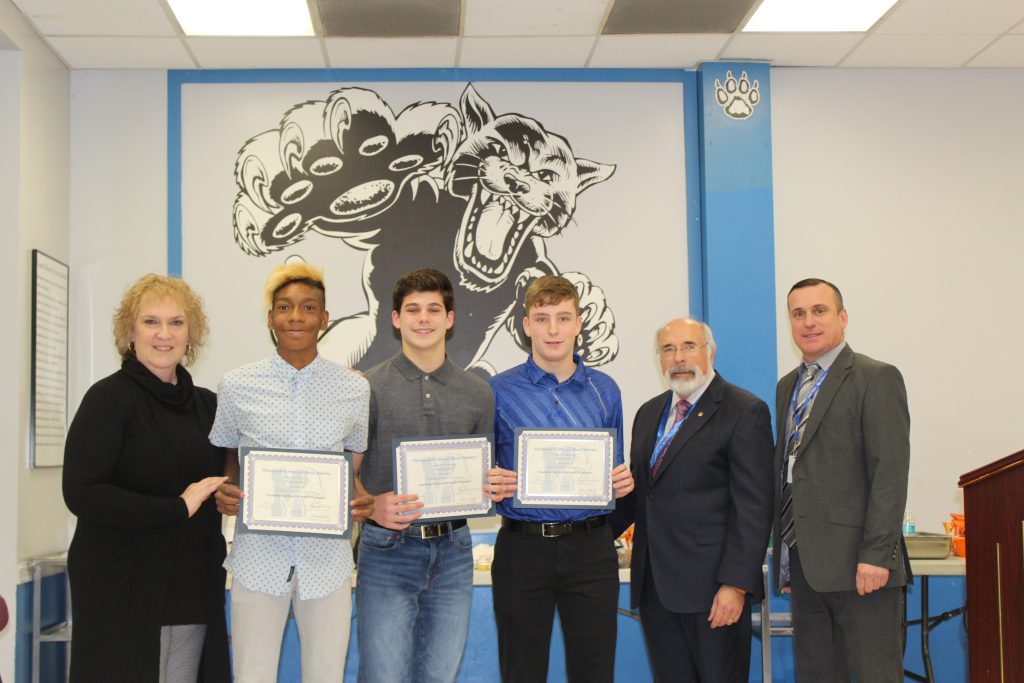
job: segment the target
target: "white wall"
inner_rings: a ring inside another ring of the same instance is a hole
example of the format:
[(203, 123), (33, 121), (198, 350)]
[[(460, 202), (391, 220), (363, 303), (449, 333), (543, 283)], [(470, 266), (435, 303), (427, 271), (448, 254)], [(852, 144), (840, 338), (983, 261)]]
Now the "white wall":
[(166, 73), (162, 71), (82, 71), (71, 72), (72, 113), (70, 139), (71, 175), (70, 199), (71, 213), (71, 324), (74, 343), (71, 353), (70, 390), (70, 415), (74, 415), (83, 394), (94, 382), (121, 367), (113, 344), (112, 315), (127, 285), (145, 273), (166, 273), (167, 200), (166, 196), (167, 162)]
[[(31, 249), (37, 248), (62, 261), (68, 260), (68, 133), (69, 111), (68, 71), (23, 19), (19, 11), (7, 0), (0, 0), (0, 32), (15, 49), (0, 54), (0, 149), (4, 150), (0, 164), (0, 203), (6, 210), (2, 230), (5, 246), (0, 257), (0, 285), (7, 296), (8, 306), (13, 322), (0, 345), (0, 355), (11, 360), (12, 375), (0, 385), (0, 533), (0, 590), (13, 606), (18, 561), (33, 556), (67, 549), (67, 515), (60, 493), (60, 469), (31, 470), (27, 468), (31, 314), (30, 297)], [(11, 626), (0, 635), (0, 676), (13, 680), (14, 630)]]
[[(1017, 352), (1023, 342), (1021, 256), (1024, 251), (1024, 134), (1019, 113), (1024, 109), (1024, 70), (844, 70), (774, 69), (772, 78), (777, 294), (782, 303), (791, 284), (806, 276), (820, 276), (838, 284), (849, 311), (848, 341), (855, 350), (896, 365), (904, 374), (910, 399), (912, 452), (909, 504), (920, 531), (939, 531), (949, 512), (962, 512), (962, 495), (955, 484), (962, 473), (1024, 448), (1019, 388), (1024, 377), (1024, 357)], [(779, 374), (794, 368), (799, 356), (790, 338), (784, 305), (778, 306)]]

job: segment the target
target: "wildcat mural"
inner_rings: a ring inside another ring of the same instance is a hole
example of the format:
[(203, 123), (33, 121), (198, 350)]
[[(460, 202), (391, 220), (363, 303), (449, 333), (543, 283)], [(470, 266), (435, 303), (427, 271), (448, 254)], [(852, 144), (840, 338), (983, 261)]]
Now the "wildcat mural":
[(614, 359), (618, 351), (613, 317), (602, 290), (580, 272), (561, 272), (546, 255), (545, 240), (564, 231), (572, 218), (579, 193), (611, 177), (616, 166), (577, 158), (567, 139), (545, 129), (541, 122), (518, 113), (497, 114), (470, 84), (466, 86), (457, 109), (449, 104), (421, 101), (396, 114), (373, 90), (351, 87), (337, 89), (324, 101), (307, 101), (287, 111), (279, 127), (250, 138), (239, 151), (234, 169), (238, 190), (233, 210), (235, 241), (246, 254), (263, 257), (300, 241), (312, 231), (339, 239), (348, 247), (366, 252), (363, 270), (364, 309), (333, 320), (320, 346), (326, 355), (357, 368), (369, 368), (394, 354), (395, 345), (390, 316), (390, 293), (396, 278), (412, 269), (429, 266), (445, 271), (455, 284), (456, 328), (447, 348), (451, 359), (464, 367), (493, 374), (483, 355), (503, 327), (521, 348), (530, 349), (521, 329), (522, 299), (529, 282), (543, 274), (560, 274), (572, 280), (581, 294), (584, 324), (577, 348), (589, 365), (601, 365)]

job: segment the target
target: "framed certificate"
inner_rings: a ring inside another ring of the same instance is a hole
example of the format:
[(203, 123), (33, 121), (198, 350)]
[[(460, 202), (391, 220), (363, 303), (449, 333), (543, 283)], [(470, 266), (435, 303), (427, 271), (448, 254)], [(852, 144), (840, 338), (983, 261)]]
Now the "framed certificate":
[(614, 509), (615, 499), (612, 484), (612, 471), (614, 467), (616, 429), (517, 429), (515, 433), (515, 467), (517, 474), (517, 488), (512, 505), (517, 508), (552, 508)]
[(350, 504), (352, 493), (352, 458), (348, 453), (246, 447), (241, 449), (241, 484), (245, 494), (242, 504), (242, 527), (247, 531), (279, 534), (318, 535), (343, 538), (350, 537), (352, 524)]
[(487, 481), (487, 472), (493, 465), (493, 438), (490, 434), (411, 439), (397, 438), (393, 440), (394, 476), (394, 490), (396, 494), (416, 494), (424, 504), (419, 520), (446, 519), (488, 516), (494, 514), (493, 502), (484, 495), (483, 488)]

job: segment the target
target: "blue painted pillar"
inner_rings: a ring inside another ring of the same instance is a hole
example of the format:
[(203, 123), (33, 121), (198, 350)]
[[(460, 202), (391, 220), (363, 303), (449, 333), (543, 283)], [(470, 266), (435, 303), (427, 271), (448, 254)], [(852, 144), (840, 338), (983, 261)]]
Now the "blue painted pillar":
[[(777, 372), (771, 136), (770, 66), (763, 62), (716, 62), (702, 64), (698, 70), (700, 167), (702, 202), (700, 228), (701, 269), (699, 287), (691, 287), (691, 309), (713, 328), (718, 348), (715, 365), (727, 379), (755, 393), (773, 407)], [(691, 281), (699, 275), (691, 272)]]

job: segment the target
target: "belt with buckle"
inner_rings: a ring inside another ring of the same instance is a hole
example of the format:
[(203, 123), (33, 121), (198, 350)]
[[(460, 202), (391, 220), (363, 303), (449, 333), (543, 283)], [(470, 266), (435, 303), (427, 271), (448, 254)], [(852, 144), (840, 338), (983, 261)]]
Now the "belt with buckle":
[[(401, 533), (425, 540), (437, 538), (448, 535), (452, 531), (464, 527), (467, 523), (465, 519), (446, 521), (431, 523), (415, 523), (400, 532)], [(390, 531), (394, 531), (381, 526), (369, 518), (366, 523)]]
[(601, 515), (579, 521), (565, 522), (527, 522), (506, 517), (502, 517), (502, 527), (523, 534), (537, 535), (547, 538), (552, 538), (564, 536), (579, 532), (587, 531), (604, 526), (607, 520), (607, 515)]

